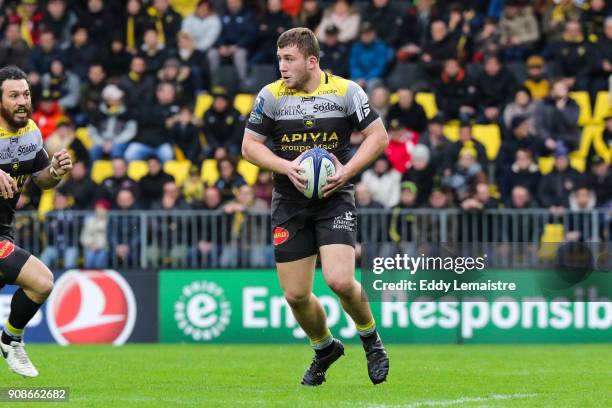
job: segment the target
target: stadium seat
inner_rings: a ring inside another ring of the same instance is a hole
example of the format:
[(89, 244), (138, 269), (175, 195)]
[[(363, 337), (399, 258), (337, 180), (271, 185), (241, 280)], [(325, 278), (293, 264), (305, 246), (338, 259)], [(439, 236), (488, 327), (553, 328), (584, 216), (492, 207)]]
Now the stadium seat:
[(564, 241), (564, 224), (547, 224), (544, 226), (544, 230), (541, 237), (541, 243), (546, 245), (541, 245), (539, 253), (541, 259), (554, 259), (557, 255), (557, 251), (558, 245), (554, 244), (560, 243)]
[(538, 166), (541, 174), (543, 175), (547, 174), (551, 172), (554, 166), (554, 158), (551, 156), (547, 156), (545, 157), (540, 157), (538, 160)]
[(93, 145), (93, 143), (88, 133), (88, 131), (86, 127), (80, 127), (82, 128), (77, 128), (75, 131), (75, 136), (83, 145), (87, 150), (90, 150)]
[(443, 129), (443, 133), (445, 137), (449, 140), (453, 142), (457, 141), (459, 137), (459, 128), (458, 124), (452, 123), (448, 123), (444, 125)]
[(249, 115), (252, 109), (254, 100), (254, 95), (250, 94), (237, 94), (234, 100), (234, 107), (243, 115)]
[(212, 186), (218, 180), (219, 176), (218, 171), (217, 164), (216, 160), (212, 159), (208, 159), (203, 162), (201, 170), (201, 180), (207, 184), (208, 186)]
[(498, 125), (494, 124), (488, 125), (474, 125), (472, 128), (472, 133), (475, 139), (484, 145), (489, 160), (495, 160), (499, 151), (501, 143), (501, 133)]
[(597, 133), (597, 129), (603, 129), (600, 127), (590, 125), (584, 127), (582, 131), (579, 148), (577, 152), (576, 151), (577, 156), (585, 158), (588, 156), (592, 143), (594, 139), (594, 135)]
[(194, 114), (197, 119), (202, 119), (205, 113), (210, 107), (212, 105), (213, 99), (211, 95), (207, 94), (201, 94), (197, 96), (195, 107), (194, 110)]
[(585, 91), (579, 91), (570, 93), (570, 98), (574, 100), (578, 104), (580, 111), (578, 121), (578, 125), (583, 126), (588, 125), (591, 121), (591, 106), (589, 93)]
[(603, 158), (608, 163), (612, 163), (612, 146), (606, 145), (605, 141), (603, 137), (604, 130), (604, 126), (591, 126), (590, 131), (592, 134), (592, 144), (593, 148), (597, 154)]
[(44, 215), (54, 209), (54, 205), (55, 189), (49, 189), (47, 190), (42, 190), (42, 192), (38, 208), (38, 214), (40, 217), (44, 217)]
[(279, 77), (279, 73), (277, 65), (272, 64), (268, 65), (255, 65), (251, 67), (250, 78), (250, 83), (248, 87), (243, 90), (255, 94), (259, 92), (261, 88), (270, 83), (276, 81)]
[(98, 160), (93, 163), (91, 173), (91, 177), (93, 181), (99, 184), (105, 179), (112, 176), (112, 168), (111, 161), (107, 160)]
[(249, 185), (253, 185), (257, 181), (257, 177), (259, 172), (259, 168), (251, 163), (244, 159), (241, 159), (238, 164), (236, 171), (241, 175), (242, 175), (245, 180)]
[(426, 76), (420, 64), (414, 63), (398, 63), (392, 70), (387, 79), (387, 83), (390, 89), (393, 91), (403, 87), (412, 87), (417, 83), (426, 81)]
[(596, 95), (595, 105), (593, 115), (593, 124), (597, 125), (602, 124), (604, 119), (607, 115), (611, 113), (612, 105), (610, 102), (610, 97), (609, 92), (605, 91), (601, 91)]
[(164, 163), (164, 171), (169, 174), (173, 176), (177, 185), (181, 186), (185, 180), (188, 176), (191, 166), (191, 162), (187, 160), (178, 161), (174, 160), (171, 160)]
[(432, 93), (418, 92), (415, 97), (415, 101), (422, 106), (428, 119), (433, 118), (437, 114), (438, 110), (434, 94)]
[(138, 181), (148, 173), (148, 165), (146, 161), (136, 160), (129, 163), (128, 168), (128, 176), (132, 179)]

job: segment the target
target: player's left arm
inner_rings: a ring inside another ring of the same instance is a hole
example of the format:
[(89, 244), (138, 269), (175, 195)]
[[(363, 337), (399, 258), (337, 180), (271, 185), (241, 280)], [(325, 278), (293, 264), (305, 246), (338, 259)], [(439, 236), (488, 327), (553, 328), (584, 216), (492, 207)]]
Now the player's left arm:
[[(49, 164), (48, 157), (47, 160), (48, 165), (41, 170), (32, 174), (32, 178), (35, 184), (40, 188), (44, 190), (53, 188), (59, 184), (63, 177), (70, 172), (73, 166), (72, 160), (66, 149), (62, 149), (54, 154)], [(41, 150), (46, 157), (46, 153), (42, 148)]]

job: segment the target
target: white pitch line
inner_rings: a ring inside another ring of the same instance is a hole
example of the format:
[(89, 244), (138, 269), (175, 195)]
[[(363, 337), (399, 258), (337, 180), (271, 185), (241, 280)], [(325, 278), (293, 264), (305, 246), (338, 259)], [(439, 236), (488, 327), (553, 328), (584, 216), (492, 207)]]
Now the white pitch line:
[(502, 395), (494, 394), (488, 397), (467, 397), (454, 400), (437, 400), (423, 401), (412, 403), (405, 405), (400, 405), (372, 404), (366, 406), (369, 408), (409, 408), (432, 407), (438, 407), (456, 405), (475, 402), (485, 402), (516, 399), (524, 398), (528, 398), (538, 395), (536, 394), (522, 394), (519, 393), (515, 394)]

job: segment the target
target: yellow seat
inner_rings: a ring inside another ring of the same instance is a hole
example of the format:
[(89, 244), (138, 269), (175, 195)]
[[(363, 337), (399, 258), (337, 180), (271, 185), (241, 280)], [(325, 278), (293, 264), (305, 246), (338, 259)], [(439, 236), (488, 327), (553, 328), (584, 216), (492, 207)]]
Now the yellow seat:
[(539, 169), (542, 175), (543, 175), (547, 174), (551, 172), (554, 166), (554, 159), (551, 155), (547, 157), (541, 157), (538, 159), (538, 163)]
[(181, 186), (185, 180), (188, 176), (191, 166), (191, 162), (187, 160), (177, 161), (171, 160), (164, 163), (164, 171), (169, 174), (173, 176), (177, 185)]
[(416, 94), (415, 101), (422, 106), (428, 119), (431, 119), (437, 114), (438, 110), (434, 93), (427, 93), (421, 92)]
[(42, 194), (40, 200), (38, 210), (38, 215), (43, 218), (45, 214), (54, 209), (54, 205), (55, 189), (49, 189), (47, 190), (42, 190)]
[(91, 177), (93, 181), (99, 184), (105, 179), (112, 176), (112, 168), (111, 161), (107, 160), (98, 160), (93, 163), (91, 173)]
[(210, 107), (212, 105), (213, 99), (211, 95), (205, 94), (201, 94), (197, 96), (196, 103), (194, 109), (194, 116), (199, 119), (202, 119), (205, 113)]
[(129, 177), (134, 180), (138, 181), (148, 173), (148, 165), (146, 161), (136, 160), (129, 163), (127, 172)]
[(237, 94), (234, 100), (234, 107), (243, 115), (249, 115), (252, 109), (254, 100), (254, 95), (250, 94)]
[(569, 96), (578, 104), (580, 111), (578, 121), (579, 126), (584, 126), (590, 123), (592, 119), (591, 116), (591, 105), (589, 93), (585, 91), (578, 91), (576, 92), (571, 92)]
[(218, 180), (219, 176), (218, 171), (217, 164), (216, 160), (212, 159), (206, 159), (203, 163), (201, 170), (201, 180), (207, 184), (208, 186), (212, 186)]
[(75, 131), (75, 137), (80, 140), (84, 147), (88, 150), (90, 150), (93, 145), (93, 143), (88, 133), (88, 131), (86, 127), (80, 127), (82, 128), (77, 128)]
[(578, 171), (582, 173), (586, 170), (586, 159), (583, 157), (578, 156), (576, 153), (570, 153), (569, 160), (570, 158), (570, 166), (574, 168)]
[(603, 136), (604, 130), (604, 126), (593, 126), (591, 130), (592, 134), (592, 139), (593, 147), (596, 153), (600, 156), (608, 163), (612, 163), (612, 146), (606, 144)]
[(458, 140), (459, 138), (459, 126), (454, 124), (445, 124), (443, 128), (443, 133), (446, 138), (450, 141), (454, 142)]
[(611, 113), (611, 109), (610, 96), (608, 91), (602, 91), (597, 94), (593, 114), (593, 118), (592, 123), (598, 125), (603, 123), (603, 119), (609, 114)]
[(488, 159), (491, 160), (495, 160), (501, 145), (501, 133), (499, 127), (495, 124), (489, 125), (473, 125), (472, 130), (473, 138), (483, 144), (486, 150)]
[(259, 172), (259, 168), (251, 163), (244, 159), (241, 159), (238, 164), (236, 171), (241, 175), (242, 175), (246, 182), (250, 185), (256, 184), (258, 174)]
[(178, 12), (182, 17), (186, 17), (194, 12), (197, 4), (197, 2), (193, 0), (170, 0), (170, 3), (176, 12)]
[(546, 224), (543, 232), (541, 238), (541, 243), (546, 245), (541, 245), (540, 249), (539, 254), (542, 259), (552, 259), (556, 258), (558, 245), (554, 245), (564, 241), (564, 228), (563, 224)]

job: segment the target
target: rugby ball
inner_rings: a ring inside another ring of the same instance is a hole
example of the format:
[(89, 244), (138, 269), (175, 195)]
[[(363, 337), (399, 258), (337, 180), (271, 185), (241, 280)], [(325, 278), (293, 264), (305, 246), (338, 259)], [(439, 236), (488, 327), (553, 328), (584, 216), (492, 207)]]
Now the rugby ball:
[(304, 170), (303, 176), (307, 178), (306, 188), (303, 193), (307, 198), (311, 199), (314, 197), (321, 199), (323, 198), (322, 189), (327, 183), (327, 179), (335, 174), (335, 166), (332, 158), (328, 152), (321, 148), (313, 148), (305, 153), (300, 162), (300, 165)]

